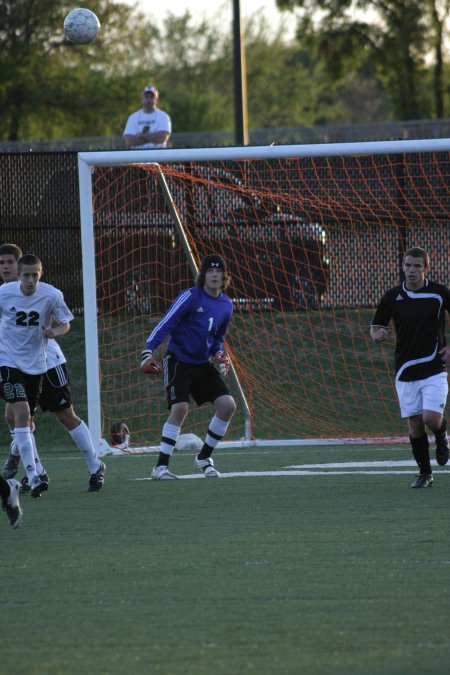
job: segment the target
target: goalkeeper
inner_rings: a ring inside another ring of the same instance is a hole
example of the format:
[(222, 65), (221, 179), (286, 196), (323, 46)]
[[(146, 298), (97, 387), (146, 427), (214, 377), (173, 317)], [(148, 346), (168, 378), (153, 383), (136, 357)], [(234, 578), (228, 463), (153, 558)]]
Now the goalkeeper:
[[(220, 478), (211, 456), (215, 447), (225, 434), (236, 407), (235, 402), (224, 379), (230, 364), (229, 359), (223, 350), (223, 341), (232, 313), (232, 302), (224, 292), (230, 283), (230, 276), (224, 259), (218, 255), (208, 255), (203, 260), (194, 286), (185, 290), (178, 295), (149, 337), (141, 356), (141, 370), (147, 374), (157, 374), (163, 372), (168, 406), (170, 413), (163, 427), (158, 461), (152, 471), (151, 478), (155, 480), (179, 478), (169, 468), (169, 462), (183, 424), (189, 410), (189, 401), (191, 396), (198, 406), (210, 402), (216, 410), (210, 422), (202, 449), (195, 459), (195, 466), (208, 478)], [(169, 336), (166, 353), (161, 364), (154, 358), (154, 350)]]

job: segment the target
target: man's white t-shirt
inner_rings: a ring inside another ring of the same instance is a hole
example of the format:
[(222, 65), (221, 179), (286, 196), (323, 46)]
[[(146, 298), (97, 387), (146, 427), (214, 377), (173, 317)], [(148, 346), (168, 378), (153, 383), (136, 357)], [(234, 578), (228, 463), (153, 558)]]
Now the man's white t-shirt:
[(56, 288), (43, 282), (39, 282), (34, 293), (26, 296), (20, 289), (20, 281), (5, 284), (0, 287), (0, 366), (10, 366), (28, 374), (43, 374), (49, 367), (47, 360), (47, 346), (48, 340), (42, 336), (43, 327), (50, 326), (53, 320), (57, 323), (69, 323), (74, 317), (64, 301), (63, 294)]
[[(142, 109), (131, 114), (128, 119), (124, 130), (123, 135), (137, 135), (143, 133), (145, 128), (147, 132), (152, 133), (162, 131), (171, 134), (171, 120), (168, 114), (157, 108), (149, 114)], [(166, 147), (166, 143), (157, 144), (155, 143), (146, 143), (133, 146), (140, 149), (151, 148), (161, 148)]]

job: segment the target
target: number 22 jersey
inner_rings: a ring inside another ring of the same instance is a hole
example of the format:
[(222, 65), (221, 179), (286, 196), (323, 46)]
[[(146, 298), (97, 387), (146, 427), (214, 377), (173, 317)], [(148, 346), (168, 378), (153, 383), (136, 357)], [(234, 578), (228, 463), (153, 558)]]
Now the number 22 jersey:
[(47, 339), (42, 336), (43, 329), (51, 325), (53, 321), (57, 323), (69, 323), (74, 317), (64, 301), (63, 294), (53, 286), (42, 282), (38, 283), (34, 292), (30, 295), (25, 295), (21, 290), (19, 281), (5, 284), (0, 287), (0, 366), (8, 366), (16, 368), (27, 374), (40, 374), (46, 372), (48, 368), (46, 351)]

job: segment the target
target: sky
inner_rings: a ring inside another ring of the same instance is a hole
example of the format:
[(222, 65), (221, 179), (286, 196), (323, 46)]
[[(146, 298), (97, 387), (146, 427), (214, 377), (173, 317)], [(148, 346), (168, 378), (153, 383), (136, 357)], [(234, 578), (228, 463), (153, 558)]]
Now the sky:
[[(233, 0), (200, 0), (171, 0), (161, 12), (162, 19), (169, 9), (172, 14), (182, 14), (189, 10), (192, 16), (201, 19), (216, 13), (220, 8), (224, 7), (224, 17), (229, 12), (230, 24), (232, 18)], [(286, 14), (281, 12), (277, 9), (275, 0), (240, 0), (240, 6), (241, 16), (245, 22), (246, 17), (252, 16), (256, 14), (262, 14), (271, 23), (278, 25), (283, 18), (286, 22)], [(160, 4), (155, 0), (124, 0), (129, 4), (137, 4), (140, 10), (151, 15), (155, 18), (154, 6)]]

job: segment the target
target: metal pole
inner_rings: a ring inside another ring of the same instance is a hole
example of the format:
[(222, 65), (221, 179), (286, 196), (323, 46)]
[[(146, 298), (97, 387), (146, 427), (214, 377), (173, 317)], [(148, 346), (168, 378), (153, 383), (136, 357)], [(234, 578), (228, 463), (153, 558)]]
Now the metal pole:
[(234, 111), (235, 133), (235, 141), (236, 145), (248, 145), (247, 95), (246, 88), (246, 77), (245, 48), (243, 38), (243, 27), (241, 19), (240, 6), (240, 0), (233, 0), (233, 68), (234, 90)]

